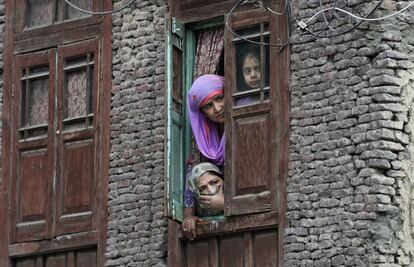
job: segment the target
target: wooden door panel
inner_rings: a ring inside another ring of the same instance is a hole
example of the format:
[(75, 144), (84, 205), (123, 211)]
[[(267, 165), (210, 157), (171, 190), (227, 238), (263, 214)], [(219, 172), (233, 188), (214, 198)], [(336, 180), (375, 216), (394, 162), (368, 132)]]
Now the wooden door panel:
[(19, 171), (17, 179), (17, 197), (16, 226), (15, 241), (18, 242), (23, 240), (27, 241), (32, 240), (38, 240), (46, 237), (46, 229), (49, 210), (50, 186), (51, 178), (48, 174), (49, 165), (48, 161), (47, 148), (39, 148), (26, 151), (20, 152)]
[(67, 266), (66, 263), (66, 255), (64, 254), (57, 254), (47, 255), (46, 253), (45, 260), (45, 267), (60, 267)]
[[(226, 107), (228, 107), (226, 115), (226, 140), (226, 154), (225, 185), (224, 189), (227, 197), (225, 201), (225, 216), (240, 215), (278, 210), (278, 184), (279, 166), (277, 148), (278, 150), (278, 130), (276, 126), (278, 122), (278, 115), (276, 111), (277, 103), (277, 98), (275, 83), (273, 76), (268, 77), (274, 60), (274, 49), (266, 47), (255, 48), (226, 29), (225, 35), (226, 41), (225, 54), (226, 76), (226, 88), (229, 88), (229, 93), (226, 93)], [(272, 18), (267, 12), (259, 9), (240, 12), (233, 15), (229, 21), (233, 30), (241, 36), (263, 42), (275, 42), (275, 31), (268, 30), (275, 24)], [(261, 73), (259, 80), (255, 85), (247, 85), (242, 69), (243, 56), (256, 57), (256, 61)]]
[(84, 250), (78, 251), (75, 255), (75, 266), (78, 267), (90, 267), (97, 266), (96, 260), (97, 254), (96, 255), (96, 250), (92, 249), (90, 250)]
[(11, 223), (12, 231), (11, 242), (32, 241), (48, 238), (51, 220), (51, 187), (53, 176), (52, 172), (53, 164), (53, 139), (52, 135), (53, 129), (53, 124), (54, 76), (53, 72), (54, 66), (54, 49), (16, 57), (15, 83), (16, 87), (13, 105), (13, 127), (16, 133), (13, 137), (14, 147), (14, 158), (12, 172), (12, 190), (13, 194)]
[[(233, 126), (234, 136), (234, 169), (236, 181), (236, 186), (234, 196), (237, 196), (245, 194), (261, 192), (268, 188), (269, 170), (269, 149), (266, 145), (269, 138), (268, 123), (268, 114), (263, 114), (245, 118), (236, 119)], [(255, 168), (251, 168), (251, 164), (255, 164)]]
[(201, 235), (192, 241), (185, 239), (181, 232), (181, 224), (175, 221), (170, 221), (169, 226), (168, 241), (171, 246), (168, 247), (168, 258), (169, 256), (168, 266), (175, 267), (205, 266), (212, 267), (227, 267), (231, 266), (244, 267), (273, 267), (281, 266), (278, 257), (278, 252), (282, 240), (279, 240), (278, 227), (275, 225), (262, 229), (255, 228), (250, 227), (249, 230), (237, 230), (237, 228), (227, 232), (210, 233), (206, 236)]
[(92, 220), (95, 195), (94, 185), (95, 181), (95, 169), (93, 157), (94, 155), (94, 143), (93, 139), (87, 139), (78, 141), (66, 142), (63, 147), (63, 157), (61, 163), (61, 168), (62, 172), (57, 193), (57, 214), (58, 218), (57, 223), (57, 234), (78, 232), (92, 230)]
[(270, 162), (274, 148), (269, 145), (270, 141), (270, 117), (269, 113), (264, 113), (235, 118), (232, 124), (232, 134), (234, 138), (232, 140), (232, 152), (229, 157), (231, 162), (230, 166), (233, 180), (228, 182), (230, 195), (227, 204), (227, 215), (239, 214), (243, 214), (268, 211), (272, 209), (272, 186), (274, 178), (272, 168), (274, 163)]
[(38, 267), (37, 263), (37, 259), (34, 257), (26, 259), (19, 260), (21, 259), (15, 261), (14, 266), (15, 267)]
[(12, 267), (66, 267), (97, 267), (97, 254), (95, 248), (86, 248), (79, 250), (72, 250), (66, 251), (59, 253), (48, 253), (40, 255), (28, 257), (14, 259)]
[(58, 114), (57, 118), (59, 137), (57, 156), (60, 160), (57, 167), (57, 197), (56, 202), (57, 208), (56, 234), (60, 235), (94, 230), (94, 220), (96, 205), (97, 180), (96, 179), (97, 167), (96, 163), (99, 150), (99, 145), (96, 141), (98, 107), (97, 102), (100, 57), (99, 52), (99, 39), (93, 39), (71, 45), (66, 45), (58, 48), (58, 86), (57, 90), (58, 100), (57, 104)]
[(220, 240), (220, 267), (237, 266), (244, 266), (244, 250), (243, 237), (242, 235), (238, 235), (234, 236), (234, 235), (229, 237), (225, 237)]
[(253, 244), (254, 266), (260, 267), (265, 266), (271, 267), (272, 266), (277, 266), (277, 262), (278, 258), (277, 253), (278, 244), (277, 233), (276, 231), (267, 231), (263, 232), (258, 232), (253, 235)]
[(209, 239), (207, 238), (202, 240), (194, 242), (188, 243), (186, 252), (187, 258), (188, 267), (207, 267), (211, 266), (210, 263), (210, 248)]

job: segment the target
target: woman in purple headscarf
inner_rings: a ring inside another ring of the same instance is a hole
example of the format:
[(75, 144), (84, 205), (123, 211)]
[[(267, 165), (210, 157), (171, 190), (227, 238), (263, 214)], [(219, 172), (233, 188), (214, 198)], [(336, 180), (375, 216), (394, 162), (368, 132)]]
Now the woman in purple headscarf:
[(191, 125), (197, 146), (202, 155), (215, 164), (223, 168), (224, 160), (224, 78), (218, 75), (208, 74), (199, 77), (194, 82), (191, 89), (188, 93), (187, 106)]
[[(222, 169), (224, 166), (224, 149), (225, 145), (224, 130), (224, 77), (217, 75), (207, 74), (201, 76), (195, 80), (187, 96), (187, 110), (196, 144), (198, 149), (206, 161), (213, 163)], [(191, 191), (186, 188), (184, 203), (185, 204), (184, 217), (182, 226), (184, 233), (190, 239), (195, 238), (195, 223), (200, 220), (195, 214), (195, 204)], [(212, 196), (202, 204), (214, 206), (218, 198)]]

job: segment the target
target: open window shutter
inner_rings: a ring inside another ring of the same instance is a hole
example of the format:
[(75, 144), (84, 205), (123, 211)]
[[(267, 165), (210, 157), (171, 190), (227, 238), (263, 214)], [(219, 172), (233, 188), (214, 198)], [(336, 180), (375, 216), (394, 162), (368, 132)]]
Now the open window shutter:
[(183, 216), (183, 195), (185, 171), (184, 170), (184, 139), (185, 117), (185, 95), (183, 92), (183, 72), (184, 62), (183, 58), (184, 52), (184, 24), (180, 23), (173, 17), (169, 25), (167, 54), (168, 58), (167, 73), (167, 112), (168, 116), (167, 121), (167, 150), (168, 158), (167, 160), (168, 188), (167, 192), (168, 196), (167, 215), (175, 219), (182, 220)]
[[(274, 72), (276, 63), (274, 56), (276, 48), (255, 45), (260, 52), (262, 79), (260, 88), (256, 90), (256, 95), (248, 95), (247, 90), (240, 90), (236, 73), (242, 73), (236, 70), (236, 55), (243, 42), (247, 45), (248, 43), (235, 36), (226, 28), (225, 60), (226, 72), (225, 78), (226, 82), (225, 88), (226, 92), (226, 159), (225, 182), (225, 215), (228, 216), (277, 210), (277, 195), (278, 167), (277, 148), (278, 144), (277, 119), (277, 96), (275, 76)], [(276, 34), (275, 24), (270, 14), (258, 9), (251, 11), (242, 12), (233, 15), (229, 23), (232, 29), (247, 38), (263, 42), (276, 42), (275, 32)], [(244, 94), (248, 97), (259, 99), (253, 103), (236, 106), (238, 97)], [(267, 82), (264, 74), (266, 68), (268, 77)]]

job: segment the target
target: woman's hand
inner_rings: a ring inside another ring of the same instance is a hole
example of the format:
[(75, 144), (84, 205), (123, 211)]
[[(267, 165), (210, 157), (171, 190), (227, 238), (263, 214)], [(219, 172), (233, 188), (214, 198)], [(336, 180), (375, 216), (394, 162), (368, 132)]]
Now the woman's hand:
[(220, 212), (224, 210), (224, 196), (222, 188), (223, 188), (221, 185), (220, 190), (217, 194), (216, 194), (212, 196), (205, 195), (201, 195), (199, 201), (203, 208), (204, 208), (207, 210), (213, 211), (216, 212)]
[(196, 223), (202, 221), (199, 217), (193, 215), (189, 215), (189, 216), (184, 217), (182, 224), (182, 229), (184, 233), (184, 234), (189, 240), (193, 240), (196, 236)]

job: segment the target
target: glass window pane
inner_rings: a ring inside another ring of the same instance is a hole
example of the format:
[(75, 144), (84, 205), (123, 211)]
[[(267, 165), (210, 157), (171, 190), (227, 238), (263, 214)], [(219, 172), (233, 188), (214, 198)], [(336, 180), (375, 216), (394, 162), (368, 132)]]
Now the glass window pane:
[[(262, 102), (269, 98), (269, 74), (269, 46), (252, 43), (237, 37), (234, 37), (234, 44), (236, 60), (236, 87), (233, 94), (235, 103), (236, 106), (247, 105)], [(269, 43), (269, 34), (267, 25), (256, 25), (256, 26), (236, 31), (238, 35), (249, 40), (261, 43)]]
[(41, 26), (50, 25), (53, 23), (54, 9), (54, 4), (52, 0), (27, 0), (27, 8), (28, 14), (27, 19), (27, 23), (26, 23), (29, 28)]
[[(68, 5), (65, 6), (67, 6), (67, 10), (66, 19), (74, 19), (82, 17), (88, 16), (88, 14), (84, 12), (79, 11), (72, 7)], [(70, 0), (71, 3), (80, 8), (85, 10), (92, 11), (92, 0)]]
[(66, 118), (83, 117), (87, 115), (86, 94), (87, 80), (86, 69), (80, 69), (82, 70), (73, 71), (66, 73), (66, 94), (67, 92)]
[(48, 123), (48, 83), (48, 79), (39, 79), (30, 81), (29, 110), (29, 126), (32, 126), (46, 124)]
[(65, 75), (64, 84), (64, 111), (65, 129), (69, 129), (69, 124), (77, 124), (71, 126), (78, 127), (83, 127), (92, 120), (92, 90), (93, 86), (94, 60), (93, 54), (87, 54), (79, 57), (69, 58), (65, 60), (64, 71)]

